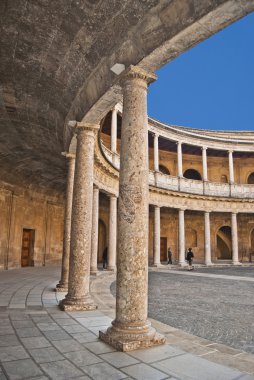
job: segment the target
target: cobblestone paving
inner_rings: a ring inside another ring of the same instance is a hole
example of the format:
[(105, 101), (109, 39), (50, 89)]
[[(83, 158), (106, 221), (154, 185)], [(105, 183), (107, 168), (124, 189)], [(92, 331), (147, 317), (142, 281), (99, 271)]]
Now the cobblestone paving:
[[(254, 353), (254, 282), (238, 281), (230, 279), (231, 275), (245, 277), (249, 276), (253, 277), (254, 268), (200, 268), (188, 276), (175, 273), (171, 271), (167, 273), (155, 272), (149, 272), (149, 317), (160, 321), (173, 327), (181, 329), (189, 333), (206, 339), (224, 344), (247, 352)], [(225, 279), (217, 278), (209, 278), (205, 277), (205, 273), (209, 273), (229, 276)], [(204, 276), (200, 277), (195, 276), (195, 272), (204, 273)], [(115, 294), (115, 284), (112, 284), (111, 289), (112, 293)]]

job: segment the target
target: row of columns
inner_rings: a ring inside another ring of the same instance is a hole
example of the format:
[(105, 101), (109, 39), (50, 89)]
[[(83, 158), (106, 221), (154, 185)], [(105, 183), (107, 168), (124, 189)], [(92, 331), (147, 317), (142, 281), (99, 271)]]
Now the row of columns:
[[(121, 147), (121, 163), (119, 185), (119, 199), (117, 244), (118, 248), (116, 290), (116, 316), (110, 327), (105, 331), (100, 331), (100, 338), (120, 350), (124, 351), (165, 343), (165, 338), (156, 332), (147, 319), (148, 291), (148, 194), (148, 152), (147, 85), (156, 79), (154, 75), (132, 66), (125, 72), (121, 82), (123, 90), (123, 109)], [(72, 202), (71, 223), (69, 223), (70, 235), (68, 293), (59, 305), (62, 310), (94, 310), (96, 306), (90, 296), (89, 287), (90, 268), (95, 269), (95, 255), (98, 245), (94, 238), (98, 233), (98, 216), (99, 190), (93, 187), (94, 147), (98, 125), (86, 123), (77, 123), (76, 127), (77, 137), (77, 142)], [(110, 232), (115, 224), (117, 203), (116, 198), (110, 197)], [(115, 245), (116, 237), (111, 231), (109, 241), (111, 247)], [(114, 267), (116, 259), (114, 254), (109, 261), (109, 267)], [(114, 121), (116, 136), (116, 124), (117, 114), (112, 117)], [(116, 152), (115, 137), (112, 145)]]
[[(182, 142), (178, 141), (180, 142), (177, 142), (177, 161), (178, 177), (182, 178), (183, 176), (183, 163), (182, 146)], [(159, 170), (159, 143), (158, 145), (159, 136), (158, 134), (154, 134), (154, 171), (158, 172)], [(207, 154), (207, 147), (202, 147), (202, 159), (203, 177), (203, 181), (208, 181), (208, 175)], [(229, 150), (231, 151), (228, 151), (229, 171), (229, 183), (233, 184), (234, 182), (234, 172), (233, 155), (233, 151)]]
[[(185, 265), (185, 216), (184, 218), (185, 210), (180, 208), (178, 211), (178, 248), (179, 252), (178, 263), (181, 265)], [(160, 257), (160, 207), (155, 204), (154, 209), (154, 266), (161, 266)], [(205, 211), (204, 214), (204, 237), (205, 265), (212, 265), (211, 254), (211, 245), (210, 222), (210, 212)], [(237, 219), (237, 213), (231, 213), (232, 252), (232, 260), (233, 264), (239, 264), (238, 249), (238, 242)]]

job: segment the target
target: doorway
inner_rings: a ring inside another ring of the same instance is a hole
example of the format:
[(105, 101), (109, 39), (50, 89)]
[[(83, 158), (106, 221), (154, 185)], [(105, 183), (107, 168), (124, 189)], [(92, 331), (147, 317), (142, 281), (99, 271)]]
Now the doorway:
[(21, 267), (34, 266), (34, 248), (35, 234), (35, 230), (31, 229), (23, 229), (22, 241), (21, 260)]
[(223, 226), (218, 230), (217, 235), (217, 259), (224, 260), (231, 260), (232, 258), (232, 246), (231, 227), (229, 226)]
[(161, 237), (160, 240), (160, 261), (163, 262), (163, 261), (167, 261), (167, 238), (165, 237)]

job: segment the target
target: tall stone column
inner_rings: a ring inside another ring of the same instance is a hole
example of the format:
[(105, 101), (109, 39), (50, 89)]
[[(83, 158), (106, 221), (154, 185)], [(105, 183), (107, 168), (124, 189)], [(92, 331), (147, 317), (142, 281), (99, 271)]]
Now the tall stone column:
[(178, 177), (183, 177), (182, 160), (182, 142), (178, 141), (180, 142), (177, 142), (177, 157), (178, 173)]
[(160, 258), (160, 207), (158, 206), (154, 206), (154, 234), (153, 238), (154, 250), (154, 260), (153, 265), (155, 266), (159, 266), (161, 265)]
[(179, 228), (179, 233), (178, 237), (179, 237), (178, 247), (179, 251), (179, 262), (178, 260), (179, 265), (183, 266), (186, 265), (185, 258), (185, 228), (184, 211), (186, 210), (180, 209), (179, 210), (179, 225), (178, 230)]
[(159, 170), (159, 155), (158, 142), (158, 138), (159, 138), (158, 134), (154, 134), (154, 171), (158, 172)]
[(121, 166), (120, 170), (117, 245), (118, 249), (117, 256), (116, 307), (116, 316), (111, 326), (105, 331), (100, 331), (100, 338), (122, 351), (128, 351), (143, 347), (147, 347), (165, 342), (165, 338), (158, 334), (147, 319), (148, 293), (148, 213), (149, 209), (148, 178), (148, 137), (147, 100), (147, 85), (156, 79), (155, 75), (150, 74), (139, 68), (131, 66), (122, 77), (123, 93), (123, 111), (121, 145)]
[(234, 183), (234, 172), (233, 155), (233, 151), (228, 151), (229, 167), (229, 183), (232, 184)]
[(90, 269), (90, 273), (96, 275), (97, 273), (98, 250), (98, 233), (99, 213), (99, 191), (98, 187), (94, 186), (93, 191), (93, 202), (92, 219), (92, 223), (91, 244), (91, 258)]
[(89, 289), (90, 267), (91, 241), (92, 219), (93, 185), (94, 149), (96, 131), (97, 132), (100, 126), (87, 123), (85, 124), (77, 123), (77, 140), (76, 159), (74, 180), (71, 231), (70, 258), (69, 276), (68, 293), (65, 298), (60, 304), (61, 310), (92, 310), (96, 308), (90, 296)]
[(232, 213), (231, 216), (231, 224), (232, 242), (232, 263), (237, 265), (238, 263), (239, 265), (238, 248), (238, 239), (237, 220), (237, 215), (236, 213)]
[(117, 151), (117, 109), (114, 107), (112, 111), (111, 126), (111, 151), (114, 153), (118, 152)]
[(203, 181), (208, 181), (208, 177), (207, 160), (207, 149), (206, 147), (202, 147), (202, 156), (203, 172)]
[(206, 265), (210, 265), (212, 264), (211, 259), (211, 246), (210, 227), (210, 212), (206, 212), (204, 213), (205, 227), (205, 232), (204, 236), (205, 242), (205, 263)]
[(108, 264), (107, 269), (110, 270), (115, 271), (116, 267), (116, 248), (117, 228), (117, 197), (111, 194), (110, 199), (109, 220), (109, 233), (108, 254)]
[(75, 155), (68, 153), (62, 153), (68, 161), (68, 169), (66, 191), (65, 211), (64, 226), (63, 252), (62, 258), (61, 277), (59, 282), (56, 286), (56, 291), (61, 292), (68, 292), (69, 263), (70, 250), (71, 228), (71, 223), (72, 205), (73, 191), (73, 187), (75, 168)]

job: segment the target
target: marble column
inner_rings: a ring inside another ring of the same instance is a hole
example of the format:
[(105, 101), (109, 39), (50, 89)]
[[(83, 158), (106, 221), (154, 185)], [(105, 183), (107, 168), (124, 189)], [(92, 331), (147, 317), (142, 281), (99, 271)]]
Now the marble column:
[(113, 153), (117, 153), (117, 110), (115, 106), (112, 111), (111, 126), (111, 150)]
[(159, 138), (158, 134), (154, 134), (154, 171), (158, 172), (159, 170), (159, 155), (158, 142), (158, 138)]
[(98, 270), (97, 268), (98, 256), (98, 234), (99, 214), (99, 191), (98, 187), (94, 186), (93, 191), (93, 202), (92, 219), (92, 223), (91, 244), (91, 253), (90, 272), (91, 274), (96, 275)]
[(154, 206), (154, 234), (153, 238), (154, 252), (154, 259), (153, 266), (159, 266), (161, 265), (160, 258), (160, 207), (158, 206)]
[(98, 125), (86, 123), (87, 124), (77, 123), (77, 138), (76, 159), (74, 180), (73, 195), (71, 230), (70, 259), (69, 274), (68, 293), (65, 298), (59, 305), (62, 310), (94, 310), (96, 307), (90, 296), (89, 290), (90, 268), (91, 242), (92, 218), (93, 188), (94, 147), (96, 134), (99, 128)]
[(121, 163), (119, 185), (119, 197), (117, 243), (117, 269), (116, 292), (116, 316), (110, 327), (104, 331), (100, 331), (99, 335), (102, 340), (110, 344), (120, 351), (128, 351), (136, 349), (165, 343), (165, 338), (156, 332), (147, 319), (148, 297), (148, 221), (149, 213), (148, 162), (148, 129), (147, 106), (147, 85), (156, 79), (156, 75), (150, 74), (139, 68), (131, 66), (122, 76), (123, 98), (123, 111), (121, 145)]
[(232, 243), (232, 263), (236, 265), (239, 264), (238, 249), (238, 239), (237, 220), (237, 214), (235, 213), (231, 213), (231, 225)]
[(203, 172), (203, 181), (208, 181), (208, 177), (207, 160), (207, 149), (206, 147), (202, 147), (202, 156)]
[(186, 265), (185, 256), (185, 226), (184, 211), (183, 209), (179, 209), (179, 225), (178, 230), (179, 230), (178, 234), (179, 240), (178, 238), (179, 259), (178, 261), (179, 265), (183, 266)]
[(229, 183), (232, 184), (234, 183), (234, 172), (233, 155), (233, 151), (228, 151), (229, 168)]
[(117, 229), (117, 197), (113, 195), (110, 196), (109, 218), (109, 232), (108, 253), (108, 262), (107, 269), (113, 271), (115, 271), (116, 267), (116, 249)]
[(70, 250), (71, 228), (71, 219), (72, 207), (73, 187), (75, 167), (75, 155), (68, 153), (62, 153), (68, 161), (68, 169), (66, 191), (65, 210), (64, 227), (63, 250), (62, 261), (61, 274), (61, 278), (59, 282), (56, 286), (56, 291), (61, 292), (68, 292), (69, 263)]
[(205, 263), (206, 265), (210, 265), (212, 264), (211, 259), (211, 245), (210, 226), (210, 212), (206, 212), (204, 213), (205, 229), (204, 237), (205, 243), (204, 241), (205, 253)]
[(178, 173), (178, 177), (183, 177), (182, 160), (182, 142), (178, 141), (180, 142), (177, 142), (177, 157)]

